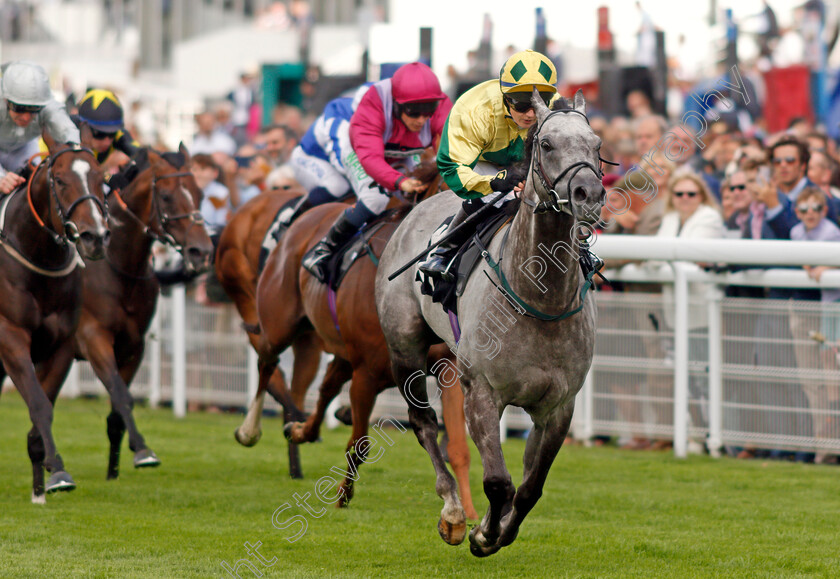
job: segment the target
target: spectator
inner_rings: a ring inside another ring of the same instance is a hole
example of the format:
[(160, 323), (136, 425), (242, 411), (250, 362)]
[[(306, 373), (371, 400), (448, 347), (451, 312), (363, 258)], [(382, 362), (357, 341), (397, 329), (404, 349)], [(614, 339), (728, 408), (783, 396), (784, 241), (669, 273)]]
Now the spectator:
[(834, 175), (838, 170), (837, 162), (823, 152), (817, 151), (812, 151), (808, 165), (807, 178), (829, 195), (829, 199), (836, 199), (840, 198), (840, 188), (833, 186), (832, 181)]
[[(723, 236), (723, 222), (717, 203), (702, 178), (697, 174), (686, 171), (678, 171), (671, 177), (665, 211), (657, 237), (682, 239), (719, 238)], [(708, 427), (708, 382), (706, 377), (699, 377), (692, 375), (689, 380), (689, 411), (694, 428), (704, 428)], [(689, 315), (690, 347), (690, 360), (705, 361), (708, 357), (708, 341), (703, 330), (708, 326), (707, 312), (706, 308), (690, 308)], [(692, 284), (689, 297), (692, 301), (703, 300), (708, 290), (707, 284)], [(667, 328), (674, 328), (673, 309), (667, 306), (663, 312)], [(674, 298), (673, 289), (669, 284), (663, 290), (664, 303), (673, 303)], [(691, 441), (689, 447), (695, 452), (702, 452), (702, 445), (697, 441)]]
[(256, 100), (254, 78), (248, 71), (240, 73), (239, 81), (237, 85), (226, 97), (233, 105), (233, 109), (231, 115), (231, 120), (233, 128), (232, 136), (239, 146), (244, 145), (247, 140), (247, 127), (250, 119), (251, 109)]
[[(657, 186), (657, 194), (646, 204), (644, 196), (634, 194), (630, 191), (643, 189), (645, 184), (633, 182), (640, 177), (639, 173), (632, 173), (617, 181), (613, 188), (607, 189), (610, 200), (603, 212), (603, 217), (606, 222), (605, 233), (636, 235), (655, 235), (660, 227), (668, 191), (668, 181), (676, 166), (661, 155), (657, 155), (652, 159), (663, 171), (656, 171), (645, 160), (643, 168), (650, 174)], [(630, 440), (622, 444), (622, 448), (633, 450), (665, 450), (671, 446), (670, 441), (650, 439), (644, 429), (647, 403), (641, 402), (639, 397), (645, 394), (647, 399), (670, 396), (673, 390), (672, 381), (660, 372), (649, 371), (638, 376), (624, 374), (611, 386), (618, 399), (618, 411), (622, 421), (633, 425), (635, 432)], [(634, 327), (648, 330), (642, 336), (639, 357), (662, 360), (665, 356), (658, 330), (660, 325), (657, 313), (644, 308), (635, 307), (632, 311)], [(624, 285), (624, 292), (640, 294), (640, 300), (652, 296), (661, 304), (662, 285), (658, 284), (633, 284)], [(653, 404), (651, 413), (655, 418), (657, 426), (670, 424), (667, 408), (660, 404)], [(624, 266), (631, 261), (607, 260), (606, 267), (612, 269)], [(651, 328), (658, 333), (651, 334)]]
[(649, 152), (654, 149), (668, 128), (667, 123), (663, 117), (656, 115), (651, 115), (636, 119), (633, 125), (633, 135), (636, 151), (638, 157), (637, 162)]
[(295, 132), (287, 126), (277, 124), (267, 126), (260, 131), (258, 143), (263, 146), (268, 160), (274, 168), (276, 168), (288, 162), (292, 151), (297, 145), (299, 140)]
[[(837, 313), (823, 313), (818, 333), (815, 328), (811, 316), (795, 311), (791, 311), (791, 330), (794, 340), (794, 348), (801, 386), (810, 406), (814, 437), (819, 441), (837, 437), (836, 415), (832, 418), (828, 413), (838, 411), (838, 389), (836, 381), (831, 380), (827, 383), (807, 376), (815, 370), (825, 370), (836, 376), (838, 369), (835, 349), (839, 338)], [(815, 187), (807, 187), (800, 192), (795, 209), (800, 222), (791, 229), (791, 239), (795, 241), (840, 241), (840, 228), (827, 218), (828, 208), (828, 198), (825, 192)], [(818, 292), (822, 304), (840, 302), (840, 289), (824, 289)], [(822, 274), (830, 267), (805, 265), (804, 269), (813, 280), (820, 281)], [(817, 452), (814, 459), (816, 463), (835, 462), (837, 457), (823, 452)], [(809, 337), (818, 339), (809, 343)]]
[(236, 149), (236, 145), (232, 137), (217, 127), (216, 119), (213, 113), (209, 111), (205, 111), (198, 113), (195, 117), (198, 131), (190, 148), (191, 155), (202, 154), (211, 154), (219, 152), (231, 156), (235, 154)]
[(750, 192), (747, 188), (747, 179), (746, 174), (742, 171), (737, 171), (725, 180), (725, 184), (722, 188), (722, 198), (730, 205), (731, 209), (728, 215), (724, 215), (725, 221), (725, 227), (724, 236), (732, 238), (743, 238), (744, 228), (749, 217), (749, 209), (752, 199)]
[(226, 223), (229, 215), (230, 205), (230, 194), (228, 188), (217, 181), (221, 174), (221, 169), (210, 155), (200, 153), (192, 156), (192, 162), (191, 171), (198, 186), (202, 191), (204, 197), (200, 209), (206, 225), (211, 230), (220, 230)]
[[(782, 138), (772, 145), (769, 150), (770, 159), (773, 164), (773, 181), (776, 186), (778, 195), (776, 200), (769, 194), (762, 199), (766, 205), (768, 218), (775, 216), (782, 208), (796, 203), (799, 193), (806, 187), (814, 185), (806, 175), (810, 154), (804, 144), (796, 138), (787, 136)], [(830, 205), (829, 210), (833, 220), (836, 220), (836, 212)]]

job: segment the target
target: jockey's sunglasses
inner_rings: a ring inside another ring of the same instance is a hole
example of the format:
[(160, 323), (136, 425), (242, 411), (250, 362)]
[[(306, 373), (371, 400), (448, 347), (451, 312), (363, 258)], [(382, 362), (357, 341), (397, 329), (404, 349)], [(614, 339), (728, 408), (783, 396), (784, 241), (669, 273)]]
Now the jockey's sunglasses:
[(429, 102), (407, 103), (402, 105), (402, 113), (411, 118), (418, 118), (422, 116), (426, 116), (429, 117), (433, 115), (436, 110), (438, 105), (438, 101), (431, 101)]
[(15, 103), (11, 101), (7, 101), (9, 110), (13, 112), (18, 114), (27, 113), (36, 114), (42, 111), (44, 107), (37, 105), (24, 105)]
[[(519, 93), (512, 93), (505, 96), (505, 100), (510, 108), (519, 113), (525, 113), (532, 109), (533, 105), (531, 101), (531, 92), (521, 92)], [(540, 92), (539, 95), (547, 107), (553, 95), (554, 94), (546, 92)]]
[(103, 132), (91, 128), (92, 138), (96, 140), (111, 139), (115, 139), (115, 134), (111, 133)]

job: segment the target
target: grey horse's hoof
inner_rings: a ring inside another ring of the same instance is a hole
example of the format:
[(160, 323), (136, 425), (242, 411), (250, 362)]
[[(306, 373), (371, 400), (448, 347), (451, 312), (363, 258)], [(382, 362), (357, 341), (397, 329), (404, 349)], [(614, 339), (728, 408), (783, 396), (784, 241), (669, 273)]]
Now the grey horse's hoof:
[(244, 436), (238, 427), (234, 432), (235, 438), (240, 445), (247, 447), (251, 447), (257, 444), (261, 437), (262, 431), (258, 431), (256, 435), (250, 437)]
[(151, 449), (146, 448), (136, 452), (133, 460), (135, 468), (139, 468), (156, 467), (160, 465), (161, 461)]
[(76, 484), (70, 475), (65, 471), (58, 471), (51, 474), (46, 484), (45, 489), (47, 494), (64, 491), (71, 491), (76, 488)]
[(484, 536), (479, 532), (480, 527), (475, 527), (470, 533), (469, 537), (470, 545), (470, 551), (473, 556), (480, 557), (487, 557), (497, 552), (501, 549), (502, 545), (497, 542), (497, 543), (490, 545), (486, 545), (479, 544), (484, 541)]

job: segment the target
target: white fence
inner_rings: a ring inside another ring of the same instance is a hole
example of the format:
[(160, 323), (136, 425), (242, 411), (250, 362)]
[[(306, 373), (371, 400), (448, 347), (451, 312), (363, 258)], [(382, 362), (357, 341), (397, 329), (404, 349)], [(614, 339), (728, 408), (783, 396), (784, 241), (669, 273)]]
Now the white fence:
[[(688, 440), (704, 441), (715, 455), (725, 445), (840, 453), (840, 374), (837, 370), (836, 340), (840, 338), (840, 305), (803, 301), (722, 297), (722, 286), (840, 287), (840, 271), (828, 271), (818, 285), (800, 269), (751, 270), (724, 274), (708, 273), (691, 264), (677, 262), (657, 268), (630, 266), (608, 274), (609, 279), (632, 284), (656, 282), (675, 285), (674, 300), (664, 301), (661, 293), (598, 292), (599, 323), (594, 364), (584, 388), (579, 395), (572, 432), (585, 440), (601, 434), (673, 440), (676, 456), (686, 456)], [(171, 296), (162, 298), (148, 342), (145, 360), (131, 389), (135, 397), (147, 398), (153, 403), (171, 400), (176, 416), (183, 416), (188, 403), (246, 407), (256, 388), (256, 362), (233, 306), (205, 308), (186, 298), (183, 288), (174, 288)], [(762, 263), (820, 263), (840, 265), (840, 253), (833, 244), (783, 242), (782, 248), (772, 242), (715, 242), (667, 243), (640, 238), (610, 239), (604, 235), (595, 247), (600, 256), (621, 259), (649, 257), (660, 259), (684, 258), (687, 250), (696, 260)], [(65, 385), (65, 395), (106, 393), (85, 362)], [(385, 414), (406, 418), (406, 404), (395, 388), (380, 395), (373, 416)], [(530, 429), (530, 419), (519, 408), (509, 408), (504, 417), (504, 431)], [(688, 320), (704, 309), (708, 325), (690, 330)], [(701, 300), (687, 290), (694, 283), (712, 284)], [(311, 410), (317, 397), (317, 386), (310, 388), (305, 409)], [(288, 377), (291, 367), (291, 353), (286, 352), (280, 362)], [(346, 387), (333, 407), (348, 403)], [(279, 410), (273, 400), (265, 408)], [(336, 424), (329, 411), (329, 424)]]

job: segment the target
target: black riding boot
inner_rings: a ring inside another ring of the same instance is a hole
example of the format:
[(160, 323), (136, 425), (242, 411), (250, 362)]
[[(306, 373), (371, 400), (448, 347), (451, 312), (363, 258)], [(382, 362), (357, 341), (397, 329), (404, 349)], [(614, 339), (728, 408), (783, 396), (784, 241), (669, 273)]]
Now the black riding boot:
[(302, 262), (303, 267), (323, 283), (327, 274), (325, 268), (332, 256), (338, 248), (357, 233), (358, 229), (355, 225), (348, 220), (346, 213), (342, 213), (323, 239), (304, 255)]
[[(419, 266), (419, 270), (431, 277), (438, 277), (450, 282), (454, 280), (454, 274), (449, 271), (449, 266), (456, 251), (475, 231), (475, 227), (464, 227), (456, 234), (436, 247)], [(461, 206), (441, 236), (444, 236), (465, 221), (470, 216)]]
[(305, 193), (298, 201), (295, 206), (285, 209), (281, 215), (279, 221), (282, 225), (286, 227), (290, 226), (292, 222), (305, 212), (315, 206), (309, 199), (309, 195)]

